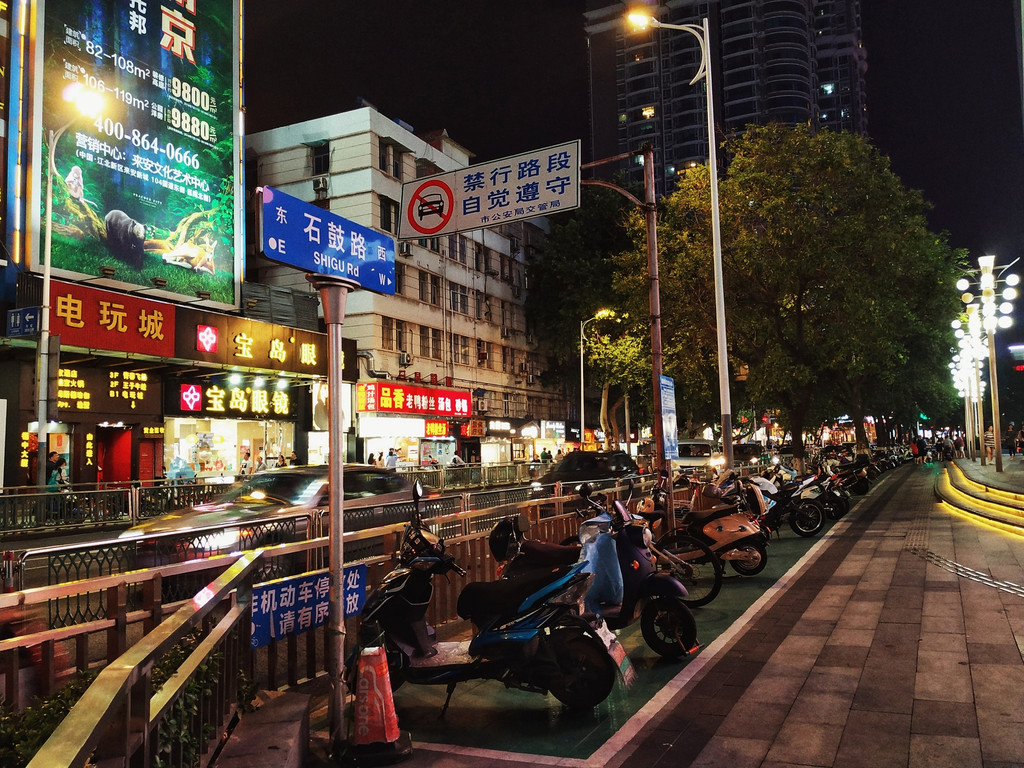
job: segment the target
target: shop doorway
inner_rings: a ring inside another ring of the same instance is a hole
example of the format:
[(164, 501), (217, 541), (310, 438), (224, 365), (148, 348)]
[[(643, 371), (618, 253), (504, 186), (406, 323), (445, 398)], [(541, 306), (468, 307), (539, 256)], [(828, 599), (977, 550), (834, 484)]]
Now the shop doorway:
[(97, 482), (103, 483), (120, 482), (126, 482), (132, 480), (132, 433), (130, 428), (122, 427), (108, 427), (98, 426), (97, 430), (96, 451)]
[(141, 439), (139, 445), (139, 481), (149, 481), (166, 476), (163, 464), (163, 441), (158, 439)]

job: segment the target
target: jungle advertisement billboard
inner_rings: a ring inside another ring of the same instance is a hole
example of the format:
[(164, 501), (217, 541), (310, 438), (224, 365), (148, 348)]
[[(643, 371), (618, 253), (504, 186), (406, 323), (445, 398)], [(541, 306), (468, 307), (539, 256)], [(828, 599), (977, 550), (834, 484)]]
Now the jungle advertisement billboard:
[[(115, 281), (193, 298), (199, 293), (218, 303), (237, 305), (239, 264), (243, 248), (240, 204), (242, 200), (238, 118), (240, 22), (238, 0), (47, 0), (41, 5), (42, 44), (37, 51), (37, 105), (42, 105), (34, 167), (39, 169), (38, 225), (40, 252), (46, 225), (46, 167), (52, 155), (52, 269), (73, 277), (108, 275)], [(85, 92), (99, 104), (84, 114), (70, 99)]]

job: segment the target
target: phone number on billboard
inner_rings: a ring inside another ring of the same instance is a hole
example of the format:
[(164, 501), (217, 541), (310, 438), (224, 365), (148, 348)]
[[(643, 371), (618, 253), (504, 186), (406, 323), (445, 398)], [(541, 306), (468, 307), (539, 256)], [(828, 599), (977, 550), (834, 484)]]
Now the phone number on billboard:
[(123, 125), (119, 122), (109, 119), (98, 119), (93, 126), (100, 132), (120, 140), (126, 139), (134, 146), (164, 156), (170, 160), (194, 169), (199, 169), (200, 165), (199, 155), (192, 151), (175, 145), (169, 142), (163, 142), (157, 137), (151, 138), (148, 133), (143, 133), (136, 129), (126, 132)]

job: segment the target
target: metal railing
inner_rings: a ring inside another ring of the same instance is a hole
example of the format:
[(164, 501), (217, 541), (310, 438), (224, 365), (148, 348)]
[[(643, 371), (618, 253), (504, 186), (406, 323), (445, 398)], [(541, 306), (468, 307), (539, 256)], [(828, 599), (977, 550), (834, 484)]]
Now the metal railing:
[[(25, 648), (42, 645), (47, 665), (40, 676), (39, 693), (50, 693), (64, 676), (54, 660), (64, 657), (58, 647), (73, 645), (73, 669), (86, 669), (98, 662), (106, 666), (75, 708), (33, 758), (30, 767), (84, 766), (90, 758), (98, 765), (147, 764), (160, 746), (157, 736), (161, 721), (174, 713), (174, 706), (198, 670), (217, 656), (217, 681), (186, 725), (202, 746), (200, 765), (206, 766), (212, 744), (202, 737), (207, 732), (222, 733), (236, 706), (238, 669), (260, 672), (252, 678), (269, 689), (295, 684), (327, 670), (325, 629), (271, 641), (258, 660), (249, 646), (251, 587), (274, 561), (302, 561), (308, 571), (326, 566), (327, 539), (321, 538), (258, 550), (242, 555), (218, 556), (0, 596), (0, 610), (48, 605), (85, 593), (100, 592), (104, 609), (95, 619), (76, 615), (64, 626), (0, 641), (0, 667), (5, 673), (6, 700), (19, 701), (19, 661)], [(447, 549), (467, 568), (468, 577), (438, 580), (427, 620), (439, 627), (457, 618), (455, 607), (464, 582), (495, 579), (495, 569), (485, 538), (495, 521), (510, 514), (526, 512), (532, 519), (532, 536), (556, 542), (576, 533), (580, 519), (574, 514), (541, 515), (541, 503), (533, 500), (427, 519), (428, 527), (446, 538)], [(359, 560), (366, 564), (370, 590), (392, 569), (403, 524), (345, 533), (346, 562), (350, 553), (361, 552)], [(150, 675), (155, 661), (189, 632), (202, 626), (207, 635), (160, 692), (153, 694)], [(178, 576), (199, 579), (212, 571), (220, 574), (188, 600), (170, 606), (164, 597), (164, 586)], [(90, 656), (90, 636), (106, 637), (105, 651), (98, 660)], [(129, 637), (137, 627), (146, 634), (128, 650)], [(346, 620), (349, 639), (354, 641), (357, 618)], [(609, 497), (625, 495), (624, 487), (609, 488)], [(168, 763), (178, 764), (178, 757), (170, 754)], [(558, 505), (569, 499), (555, 498)]]

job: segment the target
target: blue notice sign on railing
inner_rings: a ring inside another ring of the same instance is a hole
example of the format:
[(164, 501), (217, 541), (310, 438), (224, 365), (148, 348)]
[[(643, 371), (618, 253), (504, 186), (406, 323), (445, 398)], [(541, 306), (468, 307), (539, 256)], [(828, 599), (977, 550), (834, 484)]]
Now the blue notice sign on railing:
[[(266, 583), (252, 588), (252, 648), (258, 648), (289, 635), (297, 635), (325, 624), (329, 613), (329, 575), (326, 570)], [(344, 612), (346, 617), (359, 614), (365, 601), (367, 580), (367, 568), (365, 563), (344, 568), (343, 577), (343, 590)]]
[(262, 203), (257, 207), (259, 218), (259, 248), (267, 258), (308, 272), (342, 278), (374, 292), (393, 295), (395, 291), (395, 240), (389, 236), (351, 221), (268, 186), (258, 189)]

